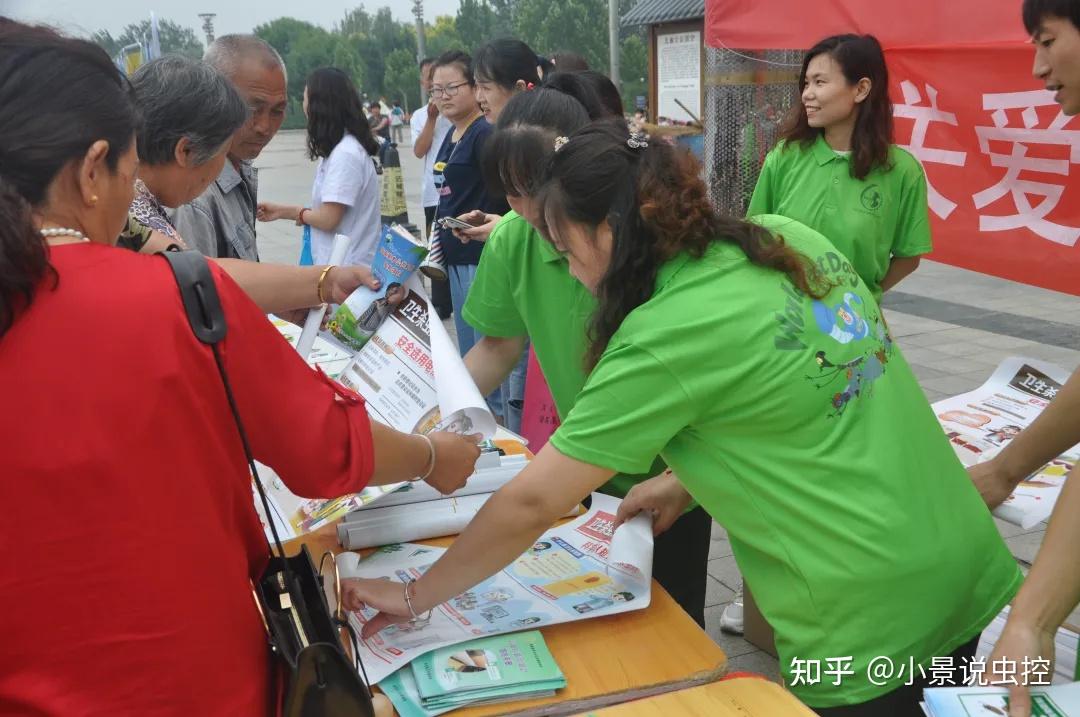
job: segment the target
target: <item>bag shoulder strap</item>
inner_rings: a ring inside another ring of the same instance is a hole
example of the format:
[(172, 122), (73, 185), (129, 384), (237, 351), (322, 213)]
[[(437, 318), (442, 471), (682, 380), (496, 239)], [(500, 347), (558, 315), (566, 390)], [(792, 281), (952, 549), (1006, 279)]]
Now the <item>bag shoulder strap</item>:
[(218, 292), (205, 257), (197, 251), (166, 251), (161, 254), (169, 264), (178, 285), (189, 323), (196, 337), (202, 342), (209, 345), (217, 344), (226, 336), (227, 327)]

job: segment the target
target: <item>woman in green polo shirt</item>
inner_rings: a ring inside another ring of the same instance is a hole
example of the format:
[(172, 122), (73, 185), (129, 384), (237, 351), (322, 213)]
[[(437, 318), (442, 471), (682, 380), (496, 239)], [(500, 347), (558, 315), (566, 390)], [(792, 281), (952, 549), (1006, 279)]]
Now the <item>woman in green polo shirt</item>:
[(829, 238), (864, 281), (876, 299), (917, 268), (921, 256), (932, 250), (927, 201), (927, 185), (923, 170), (913, 155), (893, 144), (892, 106), (888, 96), (888, 72), (881, 46), (873, 36), (837, 35), (818, 42), (805, 56), (800, 74), (801, 100), (793, 122), (778, 145), (768, 153), (748, 208), (748, 215), (777, 214), (797, 220)]
[[(925, 679), (906, 689), (912, 665), (929, 668), (933, 657), (971, 657), (980, 632), (1016, 592), (1022, 577), (975, 488), (952, 451), (908, 365), (892, 339), (868, 288), (823, 236), (792, 220), (769, 214), (753, 224), (719, 216), (712, 209), (697, 161), (662, 143), (628, 137), (625, 127), (598, 122), (575, 134), (554, 154), (540, 198), (545, 231), (575, 277), (597, 298), (585, 354), (591, 372), (566, 420), (526, 470), (493, 496), (457, 541), (421, 578), (405, 586), (417, 615), (465, 591), (519, 557), (555, 519), (618, 472), (643, 472), (659, 452), (699, 503), (726, 526), (737, 560), (775, 632), (781, 670), (794, 693), (824, 715), (914, 715)], [(411, 615), (400, 581), (346, 580), (345, 604), (383, 610), (364, 628), (367, 635)]]
[[(518, 94), (505, 105), (483, 160), (484, 173), (493, 193), (505, 194), (512, 208), (491, 233), (463, 310), (463, 318), (484, 336), (465, 357), (465, 364), (482, 392), (506, 379), (528, 337), (549, 387), (560, 418), (566, 419), (587, 378), (583, 365), (586, 342), (586, 326), (597, 305), (591, 294), (569, 274), (566, 260), (543, 239), (533, 225), (539, 223), (532, 199), (559, 135), (569, 135), (587, 124), (591, 115), (606, 116), (602, 103), (593, 99), (589, 87), (568, 85), (569, 92), (584, 92), (585, 103), (568, 93), (546, 88)], [(655, 544), (654, 577), (698, 624), (704, 627), (704, 618), (711, 519), (701, 507), (669, 504), (654, 527), (659, 533)], [(600, 489), (605, 493), (624, 498), (631, 489), (666, 469), (659, 459), (647, 469), (630, 475), (618, 474)], [(657, 488), (647, 483), (649, 495)]]

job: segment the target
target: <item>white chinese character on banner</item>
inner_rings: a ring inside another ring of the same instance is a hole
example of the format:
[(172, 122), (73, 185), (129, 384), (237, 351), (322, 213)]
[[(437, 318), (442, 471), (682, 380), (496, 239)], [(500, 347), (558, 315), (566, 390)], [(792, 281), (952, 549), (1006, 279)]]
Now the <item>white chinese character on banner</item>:
[[(983, 95), (983, 109), (992, 111), (993, 127), (979, 126), (975, 128), (981, 151), (990, 157), (992, 166), (1006, 169), (1005, 174), (997, 184), (973, 195), (976, 208), (981, 209), (1010, 193), (1017, 210), (1013, 215), (980, 215), (980, 231), (1004, 231), (1026, 227), (1043, 238), (1063, 245), (1072, 246), (1080, 239), (1080, 228), (1057, 224), (1045, 218), (1058, 204), (1064, 192), (1065, 185), (1020, 178), (1021, 171), (1027, 171), (1068, 177), (1070, 164), (1080, 163), (1080, 131), (1063, 129), (1070, 119), (1060, 112), (1046, 129), (1039, 128), (1038, 107), (1056, 106), (1052, 92), (1044, 90)], [(1069, 148), (1069, 159), (1051, 159), (1026, 156), (1029, 144), (1057, 145)], [(1021, 110), (1022, 127), (1009, 127), (1008, 110)], [(1011, 143), (1010, 153), (992, 152), (990, 145), (992, 141)], [(1042, 198), (1035, 206), (1029, 200), (1029, 196)]]
[[(906, 79), (900, 85), (905, 104), (894, 105), (894, 116), (914, 120), (910, 144), (902, 146), (909, 151), (924, 165), (929, 162), (964, 167), (967, 156), (966, 152), (925, 147), (926, 133), (931, 122), (942, 122), (949, 125), (957, 126), (956, 114), (938, 108), (938, 90), (929, 84), (925, 85), (928, 107), (919, 106), (924, 100), (917, 86)], [(944, 196), (933, 186), (927, 173), (928, 201), (930, 209), (942, 219), (947, 219), (958, 205)]]

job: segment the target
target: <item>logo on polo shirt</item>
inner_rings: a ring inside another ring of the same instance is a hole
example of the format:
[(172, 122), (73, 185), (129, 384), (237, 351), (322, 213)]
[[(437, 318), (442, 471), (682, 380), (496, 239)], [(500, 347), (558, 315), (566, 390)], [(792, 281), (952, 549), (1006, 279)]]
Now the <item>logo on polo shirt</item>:
[(862, 206), (867, 210), (871, 212), (876, 212), (883, 206), (883, 197), (880, 191), (877, 184), (872, 184), (862, 191), (860, 199)]

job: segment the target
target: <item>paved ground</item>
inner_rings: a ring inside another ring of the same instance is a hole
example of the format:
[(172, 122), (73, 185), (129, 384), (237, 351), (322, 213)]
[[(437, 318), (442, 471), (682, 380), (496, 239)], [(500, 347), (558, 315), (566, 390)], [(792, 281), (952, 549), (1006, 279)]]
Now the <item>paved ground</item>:
[[(918, 271), (885, 297), (884, 306), (892, 332), (931, 402), (976, 388), (986, 379), (1001, 360), (1014, 354), (1053, 362), (1072, 372), (1080, 363), (1080, 298), (1011, 282), (933, 262), (924, 262)], [(776, 678), (779, 670), (775, 659), (740, 638), (719, 632), (719, 616), (738, 588), (738, 573), (725, 532), (714, 524), (709, 570), (706, 617), (708, 632), (727, 653), (731, 670), (750, 670)], [(303, 132), (282, 132), (259, 158), (261, 200), (295, 203), (309, 202), (314, 165), (305, 158)], [(300, 249), (300, 231), (289, 221), (259, 227), (259, 248), (264, 261), (296, 262)], [(998, 520), (1000, 531), (1022, 566), (1030, 564), (1043, 538), (1045, 524), (1027, 532)], [(419, 201), (420, 164), (404, 146), (401, 155), (412, 223), (422, 224), (423, 213)], [(1074, 613), (1072, 623), (1080, 622)]]

